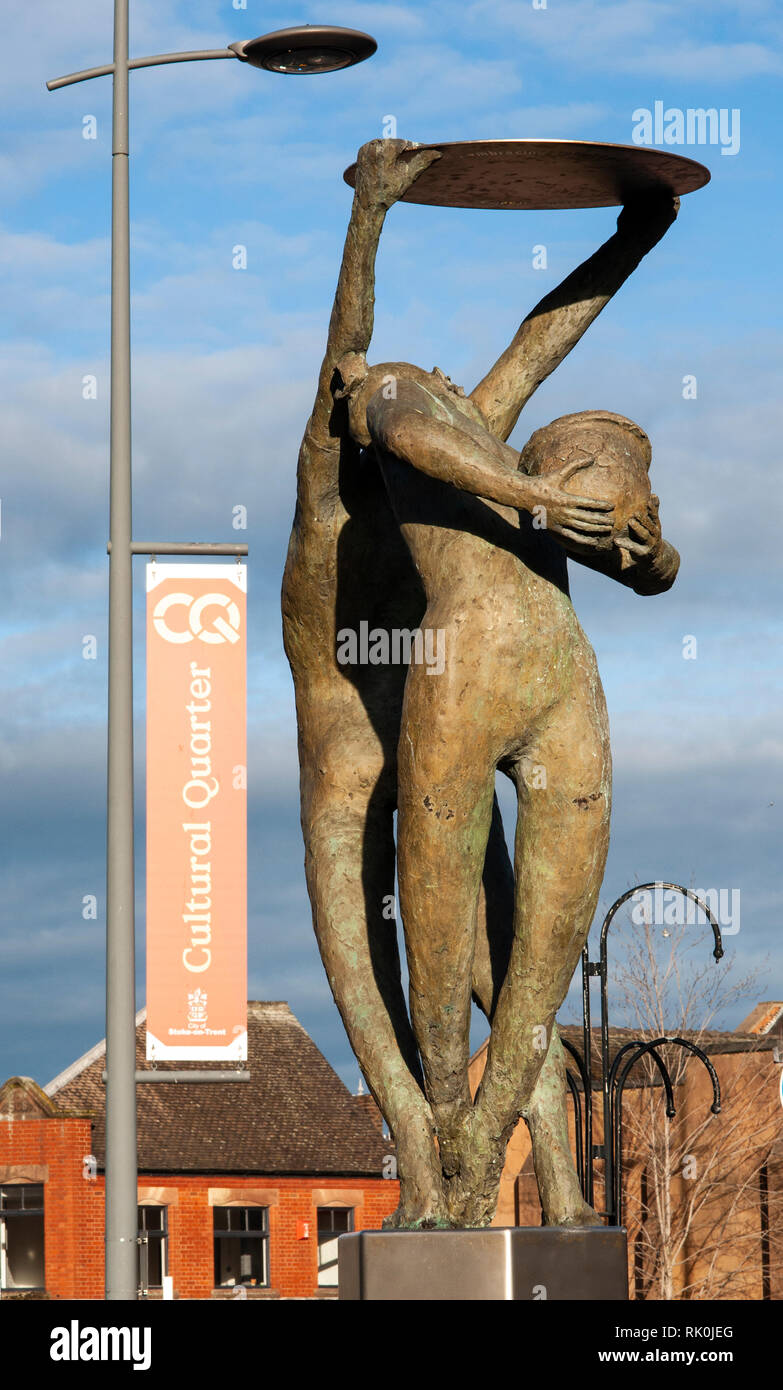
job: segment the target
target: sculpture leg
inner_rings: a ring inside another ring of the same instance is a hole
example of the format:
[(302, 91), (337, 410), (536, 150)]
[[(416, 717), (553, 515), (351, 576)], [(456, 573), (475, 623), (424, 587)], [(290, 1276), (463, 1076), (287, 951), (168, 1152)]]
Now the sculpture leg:
[[(436, 685), (418, 668), (410, 667), (398, 760), (398, 841), (400, 897), (409, 970), (411, 1017), (422, 1060), (426, 1091), (436, 1123), (442, 1167), (447, 1174), (457, 1165), (456, 1146), (471, 1105), (467, 1074), (472, 983), (478, 901), (493, 810), (495, 764), (486, 732), (467, 740), (457, 718), (452, 725)], [(406, 730), (427, 730), (427, 738), (411, 738)]]
[(602, 1225), (601, 1219), (584, 1199), (570, 1145), (568, 1123), (568, 1105), (565, 1075), (565, 1056), (556, 1027), (553, 1025), (549, 1048), (525, 1113), (531, 1139), (534, 1166), (545, 1225), (571, 1226)]
[[(610, 806), (610, 760), (606, 711), (593, 655), (586, 643), (574, 653), (574, 677), (570, 688), (531, 734), (524, 758), (515, 768), (520, 808), (517, 828), (515, 863), (516, 889), (515, 936), (508, 970), (494, 1018), (484, 1074), (474, 1109), (470, 1142), (463, 1147), (463, 1172), (450, 1197), (451, 1212), (471, 1224), (485, 1224), (492, 1217), (508, 1138), (519, 1115), (527, 1109), (551, 1041), (555, 1015), (564, 998), (595, 911), (607, 853)], [(524, 772), (532, 763), (546, 770), (546, 786), (528, 786)]]
[[(352, 762), (343, 739), (335, 750), (322, 749), (308, 762), (317, 775), (303, 775), (302, 820), (306, 846), (306, 872), (318, 944), (336, 1004), (366, 1080), (395, 1138), (401, 1204), (389, 1225), (438, 1224), (443, 1218), (442, 1184), (431, 1111), (423, 1093), (417, 1052), (402, 991), (395, 921), (383, 915), (385, 902), (394, 901), (393, 801), (379, 788), (377, 775), (367, 776), (368, 767)], [(357, 774), (349, 795), (343, 783), (347, 765)], [(362, 784), (376, 787), (362, 795)]]
[[(531, 1138), (534, 1165), (545, 1225), (602, 1224), (583, 1197), (568, 1135), (568, 1096), (565, 1077), (565, 1057), (557, 1030), (554, 1025), (547, 1054), (525, 1114)], [(513, 937), (514, 895), (514, 875), (504, 836), (497, 798), (494, 807), (480, 897), (476, 952), (473, 969), (473, 996), (491, 1024), (499, 992), (507, 971)]]

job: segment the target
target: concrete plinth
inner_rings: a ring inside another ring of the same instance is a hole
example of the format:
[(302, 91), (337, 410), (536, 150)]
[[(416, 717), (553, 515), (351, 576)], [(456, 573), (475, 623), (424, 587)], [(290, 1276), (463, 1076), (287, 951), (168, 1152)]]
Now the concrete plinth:
[(338, 1242), (339, 1294), (340, 1300), (409, 1301), (564, 1300), (628, 1300), (626, 1231), (620, 1228), (533, 1227), (419, 1231), (364, 1231), (341, 1236)]

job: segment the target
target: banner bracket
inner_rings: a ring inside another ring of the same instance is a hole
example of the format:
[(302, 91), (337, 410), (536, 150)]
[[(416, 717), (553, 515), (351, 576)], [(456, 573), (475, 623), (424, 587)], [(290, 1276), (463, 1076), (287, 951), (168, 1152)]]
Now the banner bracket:
[[(248, 1071), (223, 1071), (215, 1070), (172, 1070), (168, 1071), (156, 1070), (143, 1070), (135, 1072), (135, 1084), (150, 1083), (197, 1084), (225, 1082), (234, 1083), (248, 1083), (252, 1074)], [(105, 1069), (101, 1078), (103, 1083), (106, 1083), (107, 1075)]]
[[(199, 555), (216, 556), (221, 555), (241, 557), (248, 554), (248, 543), (155, 542), (142, 542), (130, 541), (129, 546), (131, 555), (147, 555), (152, 559), (160, 555)], [(111, 554), (112, 546), (110, 540), (106, 546), (107, 554)]]

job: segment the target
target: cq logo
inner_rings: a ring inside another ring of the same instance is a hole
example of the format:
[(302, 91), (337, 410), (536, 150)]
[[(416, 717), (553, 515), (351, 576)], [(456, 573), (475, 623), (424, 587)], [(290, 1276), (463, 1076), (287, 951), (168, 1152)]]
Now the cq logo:
[[(218, 644), (227, 641), (234, 643), (239, 640), (240, 613), (237, 604), (223, 593), (208, 593), (198, 598), (186, 593), (171, 593), (159, 600), (153, 612), (153, 623), (156, 631), (163, 639), (171, 643), (180, 644), (191, 642), (196, 638), (207, 644)], [(188, 608), (187, 625), (183, 630), (174, 630), (168, 625), (167, 616), (169, 609), (179, 607)], [(217, 607), (225, 610), (225, 615), (219, 614), (213, 619), (210, 630), (203, 627), (202, 616), (208, 607)]]

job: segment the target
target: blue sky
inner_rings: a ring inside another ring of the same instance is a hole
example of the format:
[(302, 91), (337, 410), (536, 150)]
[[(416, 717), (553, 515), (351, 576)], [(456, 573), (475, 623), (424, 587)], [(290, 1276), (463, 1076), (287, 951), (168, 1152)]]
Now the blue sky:
[[(293, 508), (296, 453), (312, 399), (351, 201), (341, 172), (393, 114), (400, 136), (419, 141), (534, 136), (631, 142), (636, 109), (714, 107), (740, 111), (740, 148), (681, 147), (713, 170), (709, 187), (685, 199), (677, 223), (525, 411), (512, 443), (562, 413), (598, 406), (631, 415), (650, 433), (664, 531), (683, 555), (679, 580), (670, 594), (646, 601), (574, 566), (574, 604), (597, 653), (609, 704), (615, 768), (613, 832), (603, 906), (635, 882), (658, 878), (741, 891), (741, 930), (727, 942), (740, 972), (760, 971), (754, 998), (783, 998), (779, 879), (781, 738), (775, 708), (780, 666), (780, 201), (779, 104), (783, 18), (773, 1), (551, 0), (540, 10), (525, 0), (284, 6), (224, 0), (131, 0), (131, 54), (217, 46), (297, 22), (335, 22), (369, 30), (380, 44), (373, 61), (327, 78), (283, 78), (228, 62), (158, 68), (131, 74), (135, 535), (230, 540), (233, 506), (248, 507), (250, 635), (250, 995), (287, 1001), (353, 1089), (358, 1076), (313, 941), (302, 869), (292, 688), (280, 640), (279, 585)], [(111, 58), (111, 0), (44, 0), (5, 15), (0, 238), (2, 286), (0, 632), (3, 918), (0, 940), (0, 1076), (27, 1073), (43, 1083), (103, 1034), (103, 912), (110, 146), (110, 79), (47, 93), (45, 79)], [(616, 211), (493, 213), (401, 206), (390, 212), (379, 258), (376, 330), (369, 360), (403, 359), (443, 369), (471, 390), (533, 304), (613, 231)], [(138, 845), (143, 848), (143, 575), (137, 571)], [(139, 1002), (143, 1002), (143, 861), (139, 855)], [(98, 895), (98, 921), (82, 920), (82, 897)], [(98, 636), (98, 660), (82, 660), (83, 635)], [(549, 268), (533, 270), (532, 247), (545, 244)], [(97, 376), (97, 400), (82, 399), (82, 378)], [(247, 246), (247, 270), (232, 269), (234, 245)], [(684, 636), (697, 637), (698, 659), (683, 660)], [(97, 140), (82, 139), (84, 116), (97, 118)], [(697, 399), (682, 398), (684, 376), (697, 377)], [(734, 1026), (754, 1000), (723, 1019)]]

